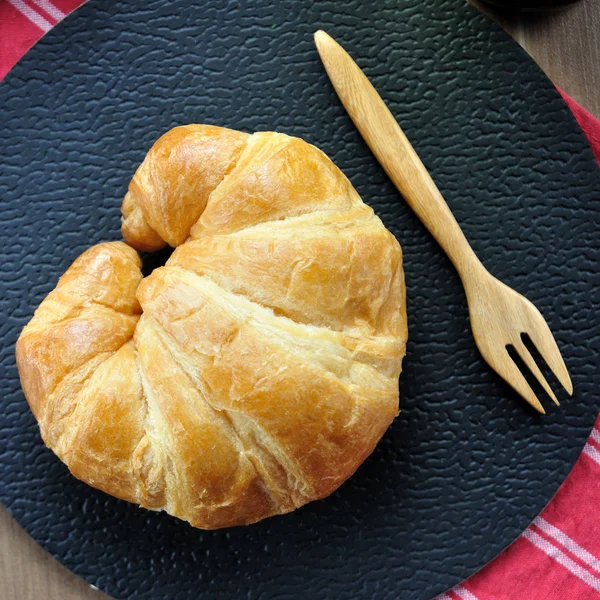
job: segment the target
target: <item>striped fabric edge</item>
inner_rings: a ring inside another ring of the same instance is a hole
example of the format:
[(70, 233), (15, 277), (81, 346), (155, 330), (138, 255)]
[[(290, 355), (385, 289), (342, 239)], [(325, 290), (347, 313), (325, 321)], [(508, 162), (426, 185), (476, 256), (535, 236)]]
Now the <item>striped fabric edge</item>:
[(32, 2), (44, 11), (54, 19), (58, 22), (65, 18), (66, 14), (48, 0), (32, 0)]
[(593, 570), (600, 575), (600, 560), (565, 533), (563, 531), (540, 516), (535, 519), (533, 523), (535, 526), (552, 538), (565, 549), (575, 556)]
[(49, 18), (43, 15), (23, 0), (7, 0), (11, 5), (33, 24), (37, 27), (44, 33), (50, 31), (54, 25), (66, 16), (63, 12), (48, 0), (31, 0), (33, 4), (43, 11)]
[(600, 466), (600, 451), (596, 447), (592, 445), (588, 442), (584, 447), (583, 454), (585, 454), (589, 457), (596, 463)]
[(448, 594), (453, 594), (457, 598), (461, 600), (479, 600), (477, 597), (461, 585), (458, 585), (453, 588), (447, 592), (436, 597), (434, 600), (455, 600)]
[(527, 529), (521, 536), (526, 539), (536, 547), (563, 567), (594, 590), (600, 592), (600, 579), (594, 575), (589, 571), (577, 563), (567, 555), (557, 546), (531, 529)]
[(478, 600), (478, 598), (473, 594), (463, 587), (461, 586), (456, 586), (452, 591), (463, 600)]
[[(521, 536), (527, 540), (594, 590), (600, 591), (600, 578), (595, 575), (600, 575), (600, 559), (595, 556), (556, 526), (552, 524), (541, 516), (535, 519), (530, 527)], [(475, 595), (461, 585), (460, 585), (437, 597), (433, 600), (479, 600)], [(588, 442), (582, 451), (600, 466), (600, 450)], [(590, 440), (600, 445), (600, 431), (597, 427), (591, 431)], [(582, 562), (587, 568), (578, 564), (561, 549), (561, 547)], [(536, 532), (534, 528), (538, 529), (556, 542), (556, 545)]]
[(586, 455), (599, 465), (600, 465), (600, 451), (593, 443), (600, 445), (600, 432), (599, 425), (597, 425), (593, 428), (587, 443), (586, 443), (582, 452), (582, 453)]

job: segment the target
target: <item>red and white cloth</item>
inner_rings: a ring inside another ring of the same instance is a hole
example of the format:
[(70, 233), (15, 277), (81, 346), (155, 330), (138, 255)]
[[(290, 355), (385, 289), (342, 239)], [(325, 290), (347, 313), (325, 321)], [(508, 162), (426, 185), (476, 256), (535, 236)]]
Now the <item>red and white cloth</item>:
[[(573, 469), (550, 503), (542, 513), (513, 544), (477, 573), (460, 585), (440, 596), (435, 600), (600, 600), (600, 415), (587, 444)], [(70, 12), (82, 4), (82, 0), (0, 0), (0, 81), (33, 44)], [(588, 138), (597, 159), (600, 164), (600, 122), (574, 101), (561, 91), (562, 94)]]
[(18, 60), (46, 33), (69, 13), (82, 4), (86, 0), (0, 0), (0, 82)]
[[(571, 472), (547, 507), (513, 544), (471, 578), (435, 600), (600, 600), (600, 416), (583, 451)], [(596, 121), (599, 133), (600, 124)]]

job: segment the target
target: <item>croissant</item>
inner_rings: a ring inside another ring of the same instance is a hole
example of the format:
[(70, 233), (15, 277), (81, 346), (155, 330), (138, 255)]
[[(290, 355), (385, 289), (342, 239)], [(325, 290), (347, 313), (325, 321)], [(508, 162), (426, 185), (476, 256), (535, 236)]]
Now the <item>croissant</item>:
[[(122, 205), (124, 242), (112, 242), (95, 245), (78, 257), (39, 307), (17, 341), (16, 356), (23, 390), (40, 427), (42, 438), (77, 478), (112, 495), (150, 509), (163, 510), (200, 528), (211, 529), (252, 523), (330, 495), (360, 466), (398, 413), (398, 380), (407, 337), (404, 284), (400, 245), (327, 156), (303, 140), (276, 133), (247, 134), (213, 126), (191, 125), (173, 129), (156, 141), (132, 179)], [(164, 266), (143, 279), (138, 251), (155, 250), (167, 244), (177, 248)]]

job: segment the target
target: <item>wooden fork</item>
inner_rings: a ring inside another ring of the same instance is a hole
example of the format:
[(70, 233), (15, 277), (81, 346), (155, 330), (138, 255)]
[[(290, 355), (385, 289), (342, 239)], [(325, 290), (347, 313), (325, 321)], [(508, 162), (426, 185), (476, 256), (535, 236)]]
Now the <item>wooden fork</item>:
[(478, 348), (488, 364), (533, 407), (544, 414), (544, 409), (508, 351), (511, 346), (554, 402), (558, 403), (555, 395), (523, 342), (523, 335), (528, 335), (540, 354), (570, 396), (573, 390), (569, 375), (549, 327), (536, 307), (524, 297), (495, 278), (484, 267), (474, 253), (443, 197), (395, 119), (365, 75), (342, 47), (323, 31), (315, 33), (315, 42), (322, 61), (337, 93), (351, 118), (376, 157), (400, 192), (446, 253), (458, 271), (466, 292), (473, 334)]

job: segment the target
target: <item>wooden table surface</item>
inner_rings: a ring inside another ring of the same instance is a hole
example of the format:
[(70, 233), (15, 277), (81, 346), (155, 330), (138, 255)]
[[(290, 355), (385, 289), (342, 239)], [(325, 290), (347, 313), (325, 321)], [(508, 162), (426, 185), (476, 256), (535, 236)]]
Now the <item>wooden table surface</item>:
[[(591, 112), (600, 117), (600, 0), (583, 0), (564, 11), (543, 15), (504, 15), (489, 9), (484, 10), (499, 22), (522, 45), (547, 73), (553, 81)], [(107, 596), (96, 590), (71, 573), (33, 542), (0, 504), (0, 599), (8, 600), (108, 600)]]

